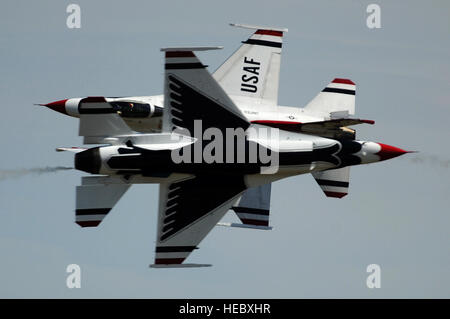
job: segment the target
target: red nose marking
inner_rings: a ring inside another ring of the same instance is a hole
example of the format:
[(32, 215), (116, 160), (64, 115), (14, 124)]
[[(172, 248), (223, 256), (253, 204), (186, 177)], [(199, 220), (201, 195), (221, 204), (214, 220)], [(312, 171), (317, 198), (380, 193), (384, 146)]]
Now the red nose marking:
[(40, 105), (45, 106), (53, 110), (67, 115), (65, 104), (67, 100), (68, 99), (63, 99), (65, 100), (61, 100), (53, 102), (46, 104), (42, 104)]
[(381, 161), (393, 158), (404, 154), (409, 152), (399, 148), (392, 146), (386, 144), (378, 143), (380, 145), (381, 149), (378, 153), (375, 154), (380, 157), (380, 161)]

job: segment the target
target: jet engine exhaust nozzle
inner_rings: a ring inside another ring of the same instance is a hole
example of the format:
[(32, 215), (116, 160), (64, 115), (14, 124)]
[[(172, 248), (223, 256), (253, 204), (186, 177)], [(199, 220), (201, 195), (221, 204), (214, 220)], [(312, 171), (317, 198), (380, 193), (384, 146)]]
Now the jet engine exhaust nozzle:
[(79, 170), (93, 174), (98, 174), (100, 170), (101, 166), (101, 159), (99, 147), (95, 147), (75, 154), (75, 169)]

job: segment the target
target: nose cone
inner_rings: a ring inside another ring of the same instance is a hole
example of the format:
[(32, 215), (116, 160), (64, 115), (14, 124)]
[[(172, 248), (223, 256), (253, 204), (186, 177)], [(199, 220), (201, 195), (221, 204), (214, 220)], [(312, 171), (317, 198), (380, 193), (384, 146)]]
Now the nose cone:
[(65, 100), (61, 100), (53, 102), (46, 104), (41, 104), (39, 105), (45, 106), (53, 110), (67, 115), (66, 108), (65, 104), (66, 104), (67, 99), (63, 99)]
[(376, 143), (380, 145), (381, 149), (380, 151), (375, 154), (380, 157), (380, 161), (381, 161), (393, 158), (404, 154), (409, 152), (399, 148), (385, 144), (380, 143)]

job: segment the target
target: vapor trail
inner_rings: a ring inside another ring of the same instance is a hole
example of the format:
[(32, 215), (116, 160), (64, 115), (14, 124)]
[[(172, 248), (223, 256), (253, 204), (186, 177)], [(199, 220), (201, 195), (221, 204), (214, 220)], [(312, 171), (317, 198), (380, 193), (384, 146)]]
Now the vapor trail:
[(53, 173), (64, 170), (70, 170), (74, 168), (72, 167), (57, 166), (55, 167), (41, 167), (24, 169), (6, 170), (0, 170), (0, 181), (2, 181), (6, 179), (14, 179), (22, 177), (28, 175), (39, 175), (49, 173)]
[(411, 162), (417, 164), (422, 164), (429, 165), (435, 167), (444, 168), (448, 169), (450, 166), (450, 160), (441, 158), (439, 156), (433, 155), (419, 154), (410, 159)]

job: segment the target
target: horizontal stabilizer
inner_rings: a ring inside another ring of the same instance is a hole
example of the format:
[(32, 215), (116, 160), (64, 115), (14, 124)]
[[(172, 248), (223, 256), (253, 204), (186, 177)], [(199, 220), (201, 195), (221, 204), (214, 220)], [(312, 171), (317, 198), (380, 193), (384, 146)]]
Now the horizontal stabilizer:
[(348, 194), (349, 183), (349, 179), (350, 167), (347, 166), (342, 168), (323, 171), (312, 173), (313, 176), (327, 197), (342, 198)]

